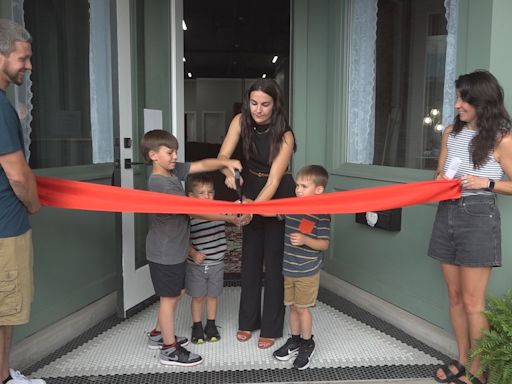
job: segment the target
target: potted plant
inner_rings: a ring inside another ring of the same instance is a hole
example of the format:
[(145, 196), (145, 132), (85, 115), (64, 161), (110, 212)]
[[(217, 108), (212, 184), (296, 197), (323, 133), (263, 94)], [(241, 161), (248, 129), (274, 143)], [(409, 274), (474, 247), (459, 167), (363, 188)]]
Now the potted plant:
[(510, 290), (502, 296), (498, 297), (491, 296), (489, 299), (488, 308), (485, 313), (490, 325), (490, 329), (486, 331), (479, 341), (476, 347), (472, 350), (470, 355), (472, 359), (479, 358), (481, 363), (480, 371), (488, 373), (487, 384), (499, 384), (512, 383), (512, 290)]

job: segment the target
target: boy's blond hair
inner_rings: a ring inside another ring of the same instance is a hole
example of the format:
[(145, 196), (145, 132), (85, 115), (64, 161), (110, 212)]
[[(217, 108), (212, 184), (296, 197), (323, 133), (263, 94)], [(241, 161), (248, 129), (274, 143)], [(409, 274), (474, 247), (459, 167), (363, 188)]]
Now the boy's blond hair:
[(214, 186), (214, 182), (212, 176), (206, 173), (200, 173), (196, 174), (190, 174), (187, 179), (186, 184), (186, 194), (193, 193), (195, 188), (199, 186), (205, 185), (209, 185)]
[(300, 169), (296, 174), (296, 178), (303, 178), (311, 181), (317, 186), (321, 186), (325, 188), (328, 182), (329, 176), (327, 170), (323, 166), (317, 165), (309, 165)]
[(160, 148), (160, 147), (164, 146), (170, 149), (178, 150), (178, 142), (175, 136), (168, 132), (163, 130), (153, 130), (144, 134), (144, 135), (141, 141), (141, 149), (144, 159), (148, 162), (152, 161), (149, 157), (149, 152), (153, 151), (157, 152)]

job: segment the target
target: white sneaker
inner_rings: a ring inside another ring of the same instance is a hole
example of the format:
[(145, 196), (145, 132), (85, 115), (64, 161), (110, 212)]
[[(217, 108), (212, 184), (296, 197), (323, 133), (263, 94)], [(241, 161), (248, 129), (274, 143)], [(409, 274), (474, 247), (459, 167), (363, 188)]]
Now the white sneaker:
[(14, 371), (13, 369), (10, 369), (10, 376), (13, 378), (6, 383), (9, 384), (46, 384), (45, 380), (39, 379), (30, 379), (25, 376), (18, 371)]

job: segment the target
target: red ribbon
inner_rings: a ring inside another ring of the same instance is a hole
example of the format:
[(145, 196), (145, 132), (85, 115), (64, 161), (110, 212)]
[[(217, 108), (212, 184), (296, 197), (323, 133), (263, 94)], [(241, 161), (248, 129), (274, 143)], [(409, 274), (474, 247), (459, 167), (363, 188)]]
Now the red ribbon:
[(205, 200), (160, 193), (47, 177), (37, 176), (38, 194), (43, 205), (59, 208), (98, 211), (121, 212), (189, 214), (247, 213), (262, 214), (294, 214), (299, 213), (308, 214), (342, 214), (384, 210), (424, 203), (459, 198), (461, 189), (458, 180), (426, 181), (346, 191), (326, 193), (319, 195), (297, 198), (289, 198), (243, 204), (231, 202)]

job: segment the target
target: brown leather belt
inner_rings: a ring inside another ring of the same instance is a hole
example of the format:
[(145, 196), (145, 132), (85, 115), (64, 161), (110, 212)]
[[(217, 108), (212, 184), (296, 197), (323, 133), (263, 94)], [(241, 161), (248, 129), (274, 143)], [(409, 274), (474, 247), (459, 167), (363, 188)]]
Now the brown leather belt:
[[(249, 173), (250, 173), (258, 177), (268, 177), (270, 173), (256, 172), (250, 169), (248, 169)], [(283, 174), (292, 174), (291, 171), (287, 171)]]

